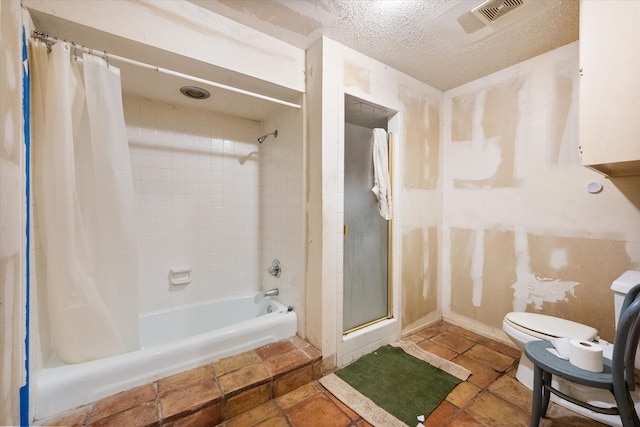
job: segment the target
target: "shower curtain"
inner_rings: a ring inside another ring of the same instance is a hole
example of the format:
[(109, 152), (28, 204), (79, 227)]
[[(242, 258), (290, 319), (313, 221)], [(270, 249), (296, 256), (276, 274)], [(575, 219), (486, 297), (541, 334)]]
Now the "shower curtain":
[(52, 345), (59, 358), (66, 363), (79, 363), (138, 349), (137, 251), (134, 230), (133, 182), (122, 103), (119, 70), (109, 65), (101, 58), (86, 54), (77, 59), (71, 45), (61, 42), (52, 45), (50, 54), (43, 43), (32, 42), (29, 57), (32, 86), (32, 123), (34, 162), (33, 175), (37, 231), (46, 265), (46, 299)]

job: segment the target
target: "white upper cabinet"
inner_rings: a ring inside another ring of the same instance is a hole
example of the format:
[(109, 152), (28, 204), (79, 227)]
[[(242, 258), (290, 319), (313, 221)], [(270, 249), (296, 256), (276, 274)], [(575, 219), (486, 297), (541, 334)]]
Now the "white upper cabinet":
[(640, 175), (640, 0), (581, 0), (580, 7), (580, 147), (582, 164), (610, 176)]

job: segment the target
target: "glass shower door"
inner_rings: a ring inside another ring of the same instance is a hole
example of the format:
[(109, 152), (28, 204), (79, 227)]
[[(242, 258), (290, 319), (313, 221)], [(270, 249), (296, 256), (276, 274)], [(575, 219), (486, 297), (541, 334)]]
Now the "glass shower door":
[(387, 318), (389, 310), (388, 273), (388, 222), (379, 215), (377, 198), (371, 190), (374, 181), (372, 160), (373, 148), (372, 129), (345, 123), (344, 186), (344, 224), (343, 327), (345, 333), (364, 325)]

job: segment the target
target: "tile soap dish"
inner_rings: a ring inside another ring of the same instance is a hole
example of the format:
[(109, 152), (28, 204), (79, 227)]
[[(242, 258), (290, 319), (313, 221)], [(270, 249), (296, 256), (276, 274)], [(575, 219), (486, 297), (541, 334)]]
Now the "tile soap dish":
[(191, 266), (182, 266), (184, 267), (174, 268), (170, 269), (169, 274), (169, 278), (170, 284), (176, 286), (189, 284), (191, 281)]

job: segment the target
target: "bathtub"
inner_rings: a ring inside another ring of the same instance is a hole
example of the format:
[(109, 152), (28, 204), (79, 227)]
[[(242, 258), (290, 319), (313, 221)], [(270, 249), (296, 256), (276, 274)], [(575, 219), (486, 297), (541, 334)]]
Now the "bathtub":
[(295, 312), (270, 297), (263, 297), (261, 293), (243, 297), (192, 304), (140, 315), (140, 350), (90, 362), (46, 368), (34, 374), (35, 392), (34, 419), (43, 419), (61, 412), (158, 379), (277, 341), (294, 336), (297, 331), (297, 317)]

